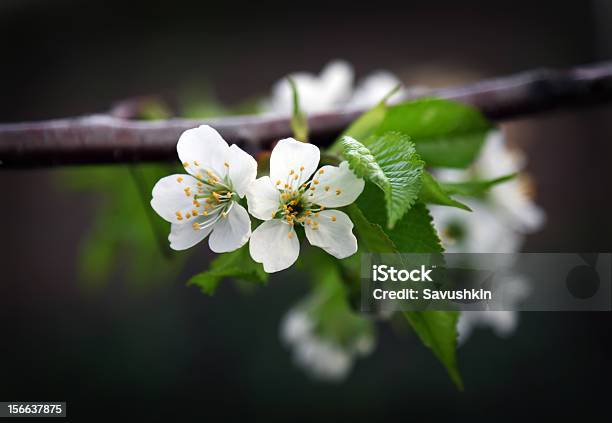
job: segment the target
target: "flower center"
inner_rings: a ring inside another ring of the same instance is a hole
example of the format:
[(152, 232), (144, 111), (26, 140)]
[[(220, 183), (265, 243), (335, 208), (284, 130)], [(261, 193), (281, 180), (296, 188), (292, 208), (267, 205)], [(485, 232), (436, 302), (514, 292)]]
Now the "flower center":
[[(200, 230), (208, 228), (216, 223), (221, 219), (226, 218), (234, 205), (237, 195), (234, 190), (228, 174), (229, 164), (224, 164), (225, 171), (223, 176), (219, 176), (212, 169), (203, 169), (195, 176), (198, 181), (195, 193), (190, 186), (186, 186), (184, 190), (186, 197), (193, 197), (193, 204), (194, 208), (183, 215), (179, 210), (176, 213), (178, 220), (194, 218), (199, 218), (191, 223), (194, 230)], [(194, 166), (199, 167), (198, 161), (194, 161)], [(180, 177), (177, 180), (180, 184), (184, 178)], [(189, 163), (183, 163), (184, 167), (189, 166)]]
[[(285, 183), (279, 180), (275, 182), (277, 187), (281, 192), (281, 204), (277, 211), (273, 213), (273, 218), (281, 219), (291, 226), (298, 224), (303, 226), (308, 224), (313, 229), (317, 229), (318, 223), (315, 219), (320, 211), (325, 208), (314, 203), (309, 199), (314, 195), (315, 185), (320, 184), (315, 178), (299, 186), (298, 184), (305, 167), (301, 166), (298, 173), (291, 169)], [(320, 173), (324, 173), (321, 169)]]

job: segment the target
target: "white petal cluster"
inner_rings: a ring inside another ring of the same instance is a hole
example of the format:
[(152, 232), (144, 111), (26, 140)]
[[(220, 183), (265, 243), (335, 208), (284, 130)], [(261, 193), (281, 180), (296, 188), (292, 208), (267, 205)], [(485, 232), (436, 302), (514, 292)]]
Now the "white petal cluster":
[[(323, 112), (345, 107), (366, 108), (374, 106), (395, 88), (401, 85), (399, 79), (391, 73), (386, 71), (377, 71), (363, 79), (355, 88), (354, 85), (354, 70), (346, 61), (337, 60), (331, 62), (325, 66), (319, 75), (306, 72), (299, 72), (289, 75), (296, 85), (300, 101), (300, 108), (306, 113)], [(293, 108), (293, 93), (289, 82), (286, 77), (274, 84), (270, 98), (263, 103), (263, 110), (268, 113), (284, 115), (291, 115)]]
[[(272, 152), (270, 160), (270, 175), (256, 179), (257, 163), (253, 158), (235, 145), (229, 146), (216, 130), (208, 126), (201, 126), (183, 133), (177, 144), (178, 155), (188, 174), (170, 176), (160, 179), (153, 189), (151, 205), (158, 214), (172, 224), (169, 238), (171, 249), (180, 250), (190, 248), (208, 236), (211, 250), (218, 253), (233, 251), (250, 241), (249, 249), (253, 260), (263, 264), (265, 272), (275, 272), (288, 268), (298, 259), (300, 247), (294, 226), (302, 226), (309, 242), (337, 258), (345, 258), (357, 252), (357, 241), (352, 232), (353, 224), (346, 214), (332, 208), (345, 206), (355, 201), (364, 189), (364, 181), (353, 174), (346, 161), (337, 166), (324, 166), (318, 169), (320, 154), (318, 147), (289, 138), (279, 141)], [(264, 222), (251, 233), (251, 222), (247, 210), (239, 203), (246, 194), (249, 212)]]
[[(545, 214), (533, 201), (528, 179), (523, 173), (526, 163), (524, 155), (516, 149), (509, 149), (501, 131), (493, 131), (488, 136), (479, 158), (470, 169), (464, 171), (458, 170), (442, 170), (437, 173), (438, 178), (446, 182), (460, 182), (476, 177), (480, 179), (491, 179), (514, 173), (520, 174), (515, 178), (492, 188), (487, 197), (481, 200), (468, 199), (464, 202), (472, 208), (473, 213), (466, 213), (457, 209), (445, 207), (432, 207), (432, 214), (442, 240), (448, 252), (487, 253), (511, 253), (519, 251), (523, 242), (525, 235), (541, 228), (545, 221)], [(515, 329), (518, 322), (518, 313), (513, 311), (471, 311), (462, 313), (458, 325), (460, 339), (464, 342), (475, 327), (491, 327), (499, 336), (508, 336)], [(518, 292), (524, 291), (526, 283), (518, 277), (513, 281)], [(519, 301), (523, 297), (517, 296), (515, 300)]]

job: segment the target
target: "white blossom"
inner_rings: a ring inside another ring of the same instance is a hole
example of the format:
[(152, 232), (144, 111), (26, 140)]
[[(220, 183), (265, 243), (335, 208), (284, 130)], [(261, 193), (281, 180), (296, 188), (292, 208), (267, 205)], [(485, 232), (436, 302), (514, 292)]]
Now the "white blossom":
[(349, 344), (343, 345), (337, 341), (326, 338), (316, 332), (316, 325), (312, 318), (304, 307), (298, 306), (291, 309), (286, 315), (281, 324), (281, 338), (292, 350), (295, 363), (312, 377), (319, 380), (331, 382), (338, 382), (344, 380), (350, 372), (357, 357), (369, 355), (373, 350), (375, 345), (373, 335), (368, 332), (359, 333)]
[[(446, 182), (461, 182), (471, 178), (492, 179), (514, 173), (520, 174), (513, 179), (493, 187), (486, 197), (481, 200), (471, 199), (463, 201), (474, 211), (469, 213), (453, 208), (435, 206), (431, 211), (441, 239), (448, 252), (487, 253), (511, 253), (519, 251), (525, 235), (541, 228), (545, 221), (545, 213), (533, 202), (528, 178), (520, 173), (525, 169), (526, 159), (518, 149), (509, 149), (501, 131), (493, 131), (488, 135), (478, 160), (467, 170), (444, 169), (437, 172), (437, 177)], [(466, 311), (461, 313), (458, 328), (460, 340), (464, 343), (475, 327), (491, 327), (498, 336), (508, 336), (517, 328), (519, 316), (517, 311)], [(521, 285), (518, 275), (516, 284)]]
[(257, 163), (251, 156), (235, 145), (229, 146), (216, 130), (209, 126), (203, 126), (185, 131), (181, 136), (177, 145), (178, 155), (185, 169), (190, 174), (176, 174), (161, 178), (153, 188), (151, 206), (163, 218), (172, 224), (169, 237), (170, 247), (176, 250), (182, 250), (192, 247), (209, 235), (209, 245), (212, 251), (220, 253), (236, 250), (247, 242), (251, 234), (251, 222), (247, 211), (237, 201), (244, 196), (247, 189), (256, 178)]
[(318, 147), (289, 138), (279, 141), (272, 152), (270, 160), (270, 175), (259, 178), (251, 186), (247, 193), (249, 213), (264, 222), (253, 231), (249, 245), (251, 257), (257, 262), (262, 263), (266, 272), (272, 273), (288, 268), (297, 260), (300, 249), (294, 226), (299, 225), (304, 227), (306, 237), (312, 245), (317, 246), (339, 259), (345, 258), (357, 252), (357, 241), (352, 232), (353, 224), (348, 216), (343, 212), (329, 208), (345, 206), (354, 202), (364, 189), (364, 181), (350, 170), (347, 162), (342, 162), (338, 167), (327, 165), (317, 170), (320, 154)]
[[(345, 61), (335, 60), (326, 65), (319, 75), (306, 72), (300, 72), (289, 75), (295, 84), (299, 95), (299, 102), (301, 110), (308, 114), (349, 107), (366, 109), (374, 106), (393, 90), (401, 85), (400, 80), (390, 72), (382, 70), (373, 73), (367, 76), (354, 87), (354, 72), (352, 66)], [(263, 108), (265, 112), (276, 114), (289, 115), (293, 110), (293, 93), (288, 78), (283, 78), (274, 84), (270, 98), (263, 103)]]

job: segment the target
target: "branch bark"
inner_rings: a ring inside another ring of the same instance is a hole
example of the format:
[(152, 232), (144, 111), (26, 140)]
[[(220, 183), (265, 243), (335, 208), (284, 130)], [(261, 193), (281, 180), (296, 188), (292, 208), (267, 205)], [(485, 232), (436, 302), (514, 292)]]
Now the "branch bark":
[[(42, 166), (105, 163), (130, 163), (148, 161), (176, 160), (175, 146), (179, 136), (185, 130), (206, 122), (216, 128), (230, 144), (234, 143), (253, 154), (268, 148), (276, 141), (291, 135), (290, 119), (286, 117), (254, 116), (242, 116), (203, 120), (173, 119), (161, 121), (134, 121), (118, 117), (114, 114), (71, 118), (28, 123), (0, 124), (0, 168), (23, 168)], [(433, 96), (459, 101), (477, 107), (491, 120), (502, 121), (560, 108), (604, 104), (612, 101), (612, 61), (563, 70), (544, 69), (525, 72), (510, 76), (487, 80), (468, 85), (421, 92), (417, 95), (407, 96), (399, 100)], [(364, 111), (347, 109), (326, 113), (313, 114), (308, 118), (311, 141), (318, 145), (327, 145)]]

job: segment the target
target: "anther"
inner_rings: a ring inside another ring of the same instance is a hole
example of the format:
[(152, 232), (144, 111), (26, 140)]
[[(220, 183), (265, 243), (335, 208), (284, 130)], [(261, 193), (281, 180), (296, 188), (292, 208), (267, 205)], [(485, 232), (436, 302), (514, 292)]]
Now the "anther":
[(289, 173), (289, 175), (290, 175), (294, 174), (294, 170), (292, 168)]
[(199, 163), (198, 162), (194, 160), (194, 165), (197, 167), (199, 167)]
[(275, 184), (275, 185), (279, 186), (277, 185), (280, 185), (281, 181), (279, 180), (277, 180)]
[(225, 162), (224, 161), (224, 165), (227, 169), (228, 168), (230, 167), (229, 163)]
[(320, 174), (324, 174), (324, 169), (320, 169), (318, 173)]
[(336, 216), (332, 215), (334, 216), (331, 216), (331, 221), (334, 222), (337, 220)]
[(300, 166), (300, 171), (303, 171), (305, 169), (304, 166)]
[(183, 178), (179, 176), (177, 179), (177, 182), (180, 183), (183, 181)]
[(185, 167), (185, 168), (189, 166), (189, 163), (187, 162), (183, 162), (183, 167)]
[(330, 190), (330, 186), (325, 186), (324, 189), (325, 191), (329, 191)]
[(340, 189), (336, 189), (336, 194), (338, 197), (341, 193), (341, 190)]
[(313, 182), (315, 185), (319, 184), (319, 181), (315, 179), (314, 181), (313, 179)]

